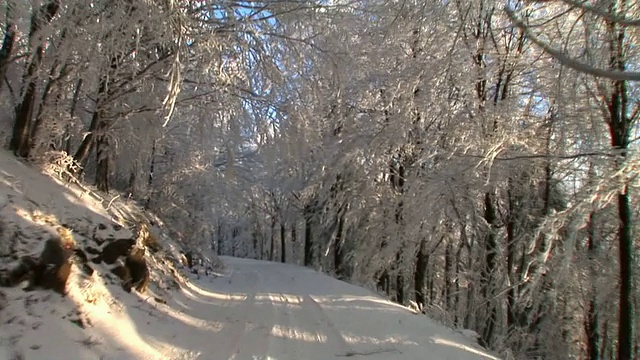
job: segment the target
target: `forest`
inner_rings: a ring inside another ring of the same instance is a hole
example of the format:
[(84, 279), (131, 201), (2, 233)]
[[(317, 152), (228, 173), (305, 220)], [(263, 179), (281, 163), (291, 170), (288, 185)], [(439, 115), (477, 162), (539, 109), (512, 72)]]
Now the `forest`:
[(54, 167), (70, 181), (89, 184), (100, 192), (138, 202), (170, 223), (176, 239), (195, 248), (211, 247), (219, 254), (293, 263), (313, 268), (352, 283), (364, 285), (452, 327), (475, 330), (481, 344), (508, 359), (640, 359), (639, 215), (640, 21), (640, 3), (632, 0), (260, 0), (2, 0), (0, 11), (0, 133), (4, 147), (20, 158)]

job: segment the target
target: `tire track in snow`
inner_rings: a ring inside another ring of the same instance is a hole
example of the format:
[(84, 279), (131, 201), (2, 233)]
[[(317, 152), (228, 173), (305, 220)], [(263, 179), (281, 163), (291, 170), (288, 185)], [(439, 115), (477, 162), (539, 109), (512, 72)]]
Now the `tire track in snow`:
[[(326, 359), (328, 354), (337, 354), (349, 352), (350, 348), (340, 332), (330, 320), (320, 305), (307, 293), (295, 291), (299, 289), (308, 288), (308, 284), (300, 284), (301, 280), (289, 272), (278, 269), (274, 272), (274, 278), (281, 279), (291, 279), (283, 289), (281, 282), (279, 286), (280, 292), (273, 296), (276, 306), (278, 318), (273, 330), (274, 340), (278, 346), (277, 353), (281, 357), (286, 353), (285, 359), (297, 360), (302, 359)], [(288, 294), (288, 288), (292, 293)]]
[(349, 345), (336, 326), (329, 318), (320, 305), (309, 295), (304, 295), (302, 301), (302, 306), (301, 313), (305, 314), (305, 323), (313, 323), (318, 326), (316, 330), (318, 334), (324, 334), (327, 346), (333, 349), (336, 353), (348, 353), (351, 349)]
[(241, 342), (250, 324), (251, 315), (256, 307), (256, 288), (259, 283), (260, 277), (257, 272), (247, 272), (240, 273), (235, 271), (231, 276), (231, 281), (245, 282), (248, 286), (242, 290), (246, 292), (247, 298), (239, 305), (220, 309), (228, 312), (227, 317), (227, 322), (219, 332), (214, 335), (213, 343), (208, 351), (202, 354), (208, 359), (239, 359), (236, 356), (239, 351)]
[[(346, 353), (350, 351), (350, 347), (340, 331), (327, 315), (320, 304), (308, 293), (301, 293), (297, 300), (299, 308), (296, 312), (296, 323), (303, 329), (310, 329), (311, 337), (315, 339), (318, 344), (322, 344), (322, 348), (326, 349), (327, 352)], [(303, 289), (308, 288), (308, 284), (299, 283), (304, 280), (298, 277), (300, 274), (281, 273), (282, 278), (290, 277), (291, 281), (290, 286), (295, 289)]]
[[(287, 358), (283, 359), (277, 358), (281, 360), (289, 359), (294, 360), (303, 359), (306, 357), (299, 354), (303, 353), (299, 340), (300, 336), (299, 329), (294, 326), (298, 323), (293, 321), (292, 308), (291, 302), (287, 295), (282, 293), (277, 293), (269, 296), (275, 309), (276, 318), (270, 331), (270, 338), (274, 345), (277, 354), (281, 356), (287, 354)], [(273, 304), (274, 300), (277, 304)]]
[[(238, 344), (230, 358), (234, 360), (253, 359), (263, 359), (269, 352), (271, 337), (271, 331), (274, 324), (275, 316), (275, 310), (274, 305), (270, 298), (265, 294), (254, 294), (254, 300), (257, 295), (258, 300), (254, 302), (254, 306), (247, 322), (247, 330)], [(263, 284), (264, 280), (260, 273), (256, 273), (259, 284)]]

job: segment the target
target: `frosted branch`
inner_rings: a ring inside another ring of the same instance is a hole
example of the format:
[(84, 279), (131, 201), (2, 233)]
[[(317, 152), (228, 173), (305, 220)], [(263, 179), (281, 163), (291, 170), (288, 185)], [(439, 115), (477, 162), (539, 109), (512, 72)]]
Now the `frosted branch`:
[(640, 72), (608, 70), (596, 68), (572, 58), (567, 55), (563, 52), (555, 49), (534, 35), (524, 23), (516, 17), (513, 11), (505, 7), (505, 11), (513, 24), (524, 32), (528, 39), (541, 48), (546, 53), (550, 55), (563, 65), (573, 69), (577, 71), (597, 77), (606, 78), (619, 81), (640, 81)]

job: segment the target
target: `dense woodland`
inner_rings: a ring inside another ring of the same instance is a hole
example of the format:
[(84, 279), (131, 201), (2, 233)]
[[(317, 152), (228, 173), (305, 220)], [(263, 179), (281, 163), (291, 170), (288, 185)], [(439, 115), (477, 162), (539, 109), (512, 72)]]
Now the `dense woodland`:
[(640, 314), (638, 220), (640, 83), (640, 3), (630, 0), (499, 1), (495, 0), (354, 1), (276, 0), (254, 1), (206, 0), (3, 0), (0, 18), (3, 40), (0, 52), (0, 131), (6, 147), (20, 157), (57, 166), (69, 178), (93, 184), (102, 192), (129, 197), (162, 216), (174, 228), (176, 238), (195, 247), (211, 246), (220, 254), (296, 263), (321, 270), (344, 280), (369, 286), (450, 326), (476, 330), (482, 343), (508, 359), (640, 359)]

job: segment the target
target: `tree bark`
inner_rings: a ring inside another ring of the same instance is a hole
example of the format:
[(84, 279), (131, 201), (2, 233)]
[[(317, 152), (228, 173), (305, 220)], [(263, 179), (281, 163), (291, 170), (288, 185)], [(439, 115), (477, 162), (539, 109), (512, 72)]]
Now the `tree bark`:
[(304, 239), (304, 266), (314, 266), (314, 251), (313, 228), (314, 206), (311, 204), (309, 204), (304, 207), (305, 232)]
[(146, 192), (147, 192), (145, 204), (145, 209), (149, 209), (152, 197), (153, 191), (153, 183), (156, 164), (157, 141), (155, 138), (152, 142), (152, 145), (150, 159), (148, 176), (147, 181), (147, 188)]
[(96, 173), (96, 186), (98, 190), (107, 193), (109, 192), (109, 171), (110, 157), (109, 138), (107, 134), (106, 135), (108, 125), (105, 121), (101, 121), (97, 130), (96, 153), (97, 162)]
[[(475, 288), (474, 283), (470, 281), (467, 285), (466, 310), (466, 314), (464, 320), (464, 328), (468, 329), (472, 329), (472, 322), (475, 318), (473, 309), (475, 296)], [(473, 269), (474, 259), (473, 260), (472, 249), (475, 247), (471, 244), (465, 245), (467, 252), (467, 269)]]
[(493, 295), (492, 291), (494, 274), (497, 268), (497, 263), (498, 245), (496, 237), (496, 210), (494, 204), (494, 195), (490, 192), (486, 192), (484, 198), (484, 203), (485, 211), (484, 218), (490, 228), (488, 233), (485, 238), (485, 264), (482, 275), (483, 288), (482, 289), (484, 297), (487, 302), (486, 308), (487, 314), (486, 324), (482, 336), (483, 347), (491, 347), (493, 343), (493, 337), (497, 321), (497, 310), (493, 300), (491, 299)]
[(390, 279), (389, 272), (385, 268), (378, 278), (377, 283), (377, 288), (382, 291), (388, 296), (390, 295)]
[(99, 108), (94, 111), (88, 133), (84, 136), (83, 140), (78, 149), (74, 155), (74, 159), (76, 163), (80, 165), (79, 173), (81, 173), (86, 165), (89, 156), (92, 150), (96, 133), (99, 127), (102, 122), (103, 111)]
[(283, 220), (280, 224), (280, 229), (281, 249), (281, 261), (282, 263), (286, 263), (286, 226), (284, 221)]
[(414, 292), (415, 300), (419, 307), (423, 310), (426, 305), (426, 280), (427, 270), (429, 259), (429, 255), (427, 254), (426, 243), (426, 237), (422, 237), (420, 243), (418, 252), (416, 256), (416, 264), (414, 274)]
[(13, 20), (12, 7), (15, 6), (12, 1), (7, 1), (6, 22), (4, 32), (4, 36), (1, 49), (0, 47), (0, 91), (3, 87), (4, 83), (6, 74), (10, 63), (9, 61), (11, 57), (13, 50), (16, 38), (16, 26)]
[(516, 212), (516, 202), (514, 198), (513, 189), (514, 191), (513, 179), (509, 177), (509, 188), (507, 192), (509, 211), (507, 225), (506, 223), (507, 243), (507, 272), (509, 279), (509, 285), (510, 287), (507, 293), (507, 328), (510, 329), (519, 325), (517, 322), (518, 317), (516, 308), (517, 290), (515, 285), (516, 281), (516, 274), (514, 274), (515, 263), (517, 256), (517, 249), (515, 240), (516, 222), (517, 215)]
[(269, 261), (274, 261), (275, 245), (275, 238), (276, 224), (276, 220), (275, 216), (273, 216), (271, 221), (270, 234), (270, 246)]
[(460, 302), (460, 280), (462, 275), (461, 272), (461, 260), (462, 251), (464, 247), (464, 242), (462, 241), (458, 247), (455, 255), (454, 270), (455, 277), (454, 288), (453, 311), (454, 309), (454, 324), (456, 328), (460, 326), (459, 306)]
[[(37, 45), (23, 78), (27, 83), (26, 90), (21, 102), (16, 109), (16, 119), (10, 144), (10, 149), (18, 156), (27, 158), (29, 156), (31, 148), (31, 139), (32, 121), (36, 98), (36, 88), (37, 78), (36, 74), (44, 56), (44, 49), (43, 45)], [(29, 44), (33, 44), (36, 40), (37, 33), (41, 30), (43, 23), (49, 23), (57, 13), (60, 7), (60, 0), (51, 0), (42, 6), (32, 17), (31, 25), (29, 35)]]
[[(39, 107), (35, 120), (31, 128), (29, 136), (31, 142), (37, 139), (45, 119), (45, 109), (49, 106), (49, 102), (51, 94), (57, 91), (56, 104), (60, 102), (61, 95), (58, 84), (68, 75), (68, 68), (67, 64), (60, 65), (57, 59), (55, 60), (49, 72), (47, 82), (44, 88)], [(66, 34), (66, 29), (63, 29), (61, 36), (61, 41), (64, 41)], [(30, 152), (36, 146), (30, 146)]]
[(344, 230), (346, 212), (345, 208), (339, 211), (337, 222), (338, 221), (337, 229), (334, 248), (334, 266), (336, 277), (343, 280), (347, 277), (346, 274), (345, 264), (344, 243), (345, 240), (344, 235), (345, 228)]
[(217, 229), (217, 255), (220, 256), (224, 255), (223, 248), (224, 243), (223, 236), (222, 225), (219, 223), (218, 222)]
[(297, 242), (298, 238), (297, 229), (297, 221), (292, 221), (290, 233), (291, 239), (291, 244), (292, 248), (291, 249), (291, 256), (292, 260), (295, 264), (299, 264), (298, 258), (297, 247), (298, 247)]
[(445, 247), (445, 259), (444, 280), (445, 282), (443, 290), (444, 290), (445, 310), (449, 312), (452, 308), (451, 302), (452, 298), (452, 292), (451, 288), (452, 284), (452, 278), (451, 278), (453, 271), (452, 257), (453, 247), (452, 241), (451, 242), (450, 238)]
[(27, 158), (29, 155), (31, 146), (30, 131), (35, 103), (36, 85), (34, 77), (38, 66), (39, 60), (34, 60), (40, 56), (35, 55), (27, 70), (27, 78), (33, 79), (28, 82), (23, 99), (16, 109), (16, 120), (14, 124), (12, 137), (10, 144), (10, 150), (12, 150), (16, 156)]
[[(620, 284), (619, 297), (618, 359), (624, 360), (633, 358), (634, 339), (633, 334), (634, 317), (633, 304), (633, 240), (632, 235), (633, 217), (628, 182), (617, 195), (618, 219), (619, 277)], [(611, 138), (611, 144), (613, 149), (620, 152), (620, 157), (615, 162), (615, 170), (621, 169), (626, 161), (629, 144), (629, 140), (631, 125), (636, 119), (630, 119), (628, 85), (626, 81), (613, 81), (611, 95), (607, 101), (608, 113), (609, 117), (608, 122)], [(626, 70), (625, 48), (625, 39), (626, 35), (625, 28), (609, 21), (608, 30), (611, 37), (610, 44), (610, 65), (612, 69), (620, 71)], [(616, 2), (612, 2), (610, 10), (612, 14), (619, 10), (616, 6)]]
[[(88, 133), (85, 135), (81, 144), (74, 156), (74, 160), (80, 165), (79, 172), (81, 173), (84, 169), (91, 153), (96, 140), (99, 135), (99, 131), (105, 134), (108, 128), (104, 122), (106, 117), (105, 102), (107, 96), (108, 71), (109, 70), (104, 70), (100, 77), (96, 104), (96, 108), (93, 114), (92, 119)], [(113, 70), (117, 68), (118, 62), (118, 57), (114, 56), (111, 61), (110, 69)]]
[(398, 193), (399, 198), (395, 212), (395, 222), (400, 242), (400, 247), (396, 254), (396, 261), (395, 265), (396, 269), (396, 302), (404, 305), (406, 301), (405, 286), (404, 260), (405, 242), (404, 201), (403, 202), (404, 187), (406, 180), (406, 168), (405, 163), (408, 162), (406, 155), (400, 155), (399, 163), (397, 167), (392, 167), (392, 173), (397, 170), (395, 182), (392, 179), (392, 186)]
[(404, 305), (406, 301), (404, 272), (402, 268), (402, 250), (399, 250), (396, 254), (396, 264), (399, 268), (397, 269), (396, 278), (396, 302), (399, 304)]
[(585, 330), (587, 337), (587, 352), (590, 360), (600, 360), (600, 344), (599, 321), (599, 315), (597, 305), (597, 296), (595, 283), (596, 283), (597, 274), (594, 270), (597, 245), (596, 243), (595, 222), (596, 215), (594, 210), (589, 216), (587, 227), (587, 248), (589, 261), (589, 265), (592, 280), (587, 307), (587, 315), (585, 319)]

